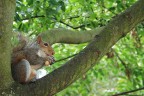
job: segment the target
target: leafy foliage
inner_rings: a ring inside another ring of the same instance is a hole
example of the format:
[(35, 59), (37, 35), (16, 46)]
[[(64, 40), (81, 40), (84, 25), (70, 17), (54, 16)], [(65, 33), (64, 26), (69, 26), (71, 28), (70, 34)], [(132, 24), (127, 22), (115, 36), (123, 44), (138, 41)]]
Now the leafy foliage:
[[(87, 30), (98, 27), (106, 25), (113, 17), (125, 10), (133, 4), (137, 0), (17, 0), (17, 5), (15, 17), (15, 20), (13, 24), (13, 29), (16, 30), (21, 31), (25, 33), (30, 36), (39, 34), (41, 32), (49, 29), (61, 27), (74, 30)], [(144, 38), (144, 22), (132, 30), (131, 33), (121, 40), (113, 47), (111, 51), (112, 55), (107, 57), (106, 56), (100, 61), (98, 65), (93, 68), (85, 74), (81, 78), (66, 89), (56, 95), (74, 96), (76, 95), (83, 96), (87, 95), (92, 96), (96, 94), (99, 96), (116, 94), (114, 93), (119, 92), (135, 89), (144, 86), (144, 76), (143, 78), (144, 70), (143, 66), (144, 60), (144, 44), (143, 46)], [(84, 48), (88, 44), (81, 44), (77, 45), (71, 44), (70, 45), (66, 44), (55, 44), (53, 46), (56, 52), (55, 56), (56, 60), (58, 60), (72, 55), (77, 53)], [(47, 70), (51, 71), (56, 68), (60, 66), (65, 62), (71, 58), (57, 62), (50, 68), (44, 68)], [(140, 95), (144, 94), (143, 90), (137, 92), (131, 94), (133, 95)]]

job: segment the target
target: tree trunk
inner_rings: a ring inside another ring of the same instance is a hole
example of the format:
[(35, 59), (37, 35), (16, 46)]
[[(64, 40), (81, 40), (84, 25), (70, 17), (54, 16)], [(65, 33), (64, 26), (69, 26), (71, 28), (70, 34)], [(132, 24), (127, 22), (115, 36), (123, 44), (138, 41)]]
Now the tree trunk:
[(10, 62), (11, 54), (10, 56), (11, 44), (11, 39), (12, 27), (13, 21), (15, 10), (15, 4), (16, 6), (15, 0), (1, 0), (0, 3), (0, 93), (4, 93), (3, 94), (5, 93), (1, 91), (6, 88), (10, 85), (12, 81), (11, 74)]

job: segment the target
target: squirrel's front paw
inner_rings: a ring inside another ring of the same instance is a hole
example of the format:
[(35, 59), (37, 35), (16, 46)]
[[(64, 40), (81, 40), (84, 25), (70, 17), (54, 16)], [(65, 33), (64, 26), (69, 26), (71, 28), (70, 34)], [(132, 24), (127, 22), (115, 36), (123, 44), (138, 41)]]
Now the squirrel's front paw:
[(49, 64), (53, 64), (55, 62), (55, 58), (52, 56), (50, 56), (50, 59), (51, 63)]
[(55, 60), (53, 56), (48, 56), (47, 61), (45, 63), (46, 66), (51, 65), (55, 62)]

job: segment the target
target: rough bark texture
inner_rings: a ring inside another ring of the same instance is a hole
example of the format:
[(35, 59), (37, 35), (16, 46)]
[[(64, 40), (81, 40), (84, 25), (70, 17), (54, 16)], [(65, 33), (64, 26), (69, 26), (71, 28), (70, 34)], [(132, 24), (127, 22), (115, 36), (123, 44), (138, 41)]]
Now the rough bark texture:
[[(13, 91), (19, 96), (21, 95), (28, 96), (50, 96), (54, 94), (55, 94), (68, 86), (76, 80), (83, 74), (86, 72), (96, 64), (105, 54), (117, 41), (123, 37), (133, 28), (144, 19), (144, 0), (139, 0), (138, 2), (121, 14), (116, 17), (110, 22), (104, 28), (100, 33), (101, 34), (96, 35), (94, 39), (85, 49), (72, 59), (62, 66), (40, 80), (38, 80), (34, 83), (25, 85), (15, 84), (12, 87)], [(32, 90), (32, 92), (29, 91)], [(53, 36), (55, 35), (54, 33)]]
[(4, 92), (2, 92), (2, 89), (7, 88), (11, 82), (12, 81), (11, 77), (10, 62), (10, 52), (11, 48), (10, 44), (11, 45), (10, 43), (12, 30), (12, 25), (14, 16), (15, 4), (15, 0), (1, 0), (0, 3), (0, 93), (3, 93), (4, 95)]

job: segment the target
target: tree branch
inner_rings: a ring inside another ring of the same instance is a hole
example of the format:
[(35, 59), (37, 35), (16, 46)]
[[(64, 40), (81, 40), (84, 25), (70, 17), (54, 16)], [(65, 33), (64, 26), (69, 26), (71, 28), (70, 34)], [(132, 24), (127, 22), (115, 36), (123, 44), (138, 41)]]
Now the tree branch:
[(123, 61), (115, 50), (113, 50), (117, 57), (124, 67), (126, 70), (127, 68), (127, 64)]
[(43, 15), (40, 16), (37, 16), (27, 17), (20, 20), (27, 20), (37, 18), (47, 17)]
[[(36, 18), (47, 17), (43, 15), (36, 16), (38, 15), (35, 16), (27, 17), (20, 19), (23, 20), (27, 20)], [(73, 17), (69, 17), (66, 19), (70, 19), (70, 20), (75, 18), (79, 18), (81, 16), (71, 16)]]
[(144, 87), (136, 89), (133, 90), (120, 93), (112, 95), (112, 96), (116, 96), (125, 95), (129, 93), (132, 93), (137, 91), (144, 90)]
[[(128, 9), (124, 12), (116, 17), (111, 21), (105, 27), (100, 33), (101, 34), (96, 35), (94, 39), (92, 41), (86, 48), (73, 58), (65, 64), (52, 72), (46, 76), (39, 80), (31, 84), (21, 85), (16, 85), (16, 87), (12, 87), (13, 90), (14, 88), (15, 94), (19, 95), (21, 94), (26, 96), (39, 95), (46, 95), (50, 96), (53, 95), (67, 87), (75, 81), (85, 73), (97, 63), (106, 53), (117, 41), (123, 37), (134, 27), (143, 20), (144, 20), (144, 0), (139, 0), (138, 2), (134, 4), (131, 8)], [(61, 37), (60, 33), (55, 34), (55, 32), (54, 32), (52, 33), (51, 33), (55, 40), (51, 41), (51, 43), (54, 43), (54, 41), (61, 42), (59, 41), (67, 42), (63, 39), (56, 39), (55, 35), (57, 35), (57, 37)], [(64, 32), (66, 36), (62, 36), (65, 37), (66, 37), (68, 33), (66, 32)], [(70, 36), (68, 36), (67, 41), (68, 40)], [(30, 90), (33, 90), (33, 92), (30, 92)], [(76, 32), (72, 33), (75, 34)], [(76, 42), (79, 43), (81, 42)]]
[(86, 27), (84, 26), (89, 25), (91, 24), (82, 25), (75, 27), (70, 25), (66, 23), (61, 20), (59, 22), (73, 29), (76, 29)]
[(129, 80), (131, 76), (131, 72), (129, 67), (121, 58), (115, 50), (113, 50), (115, 53), (117, 57), (124, 67), (125, 69), (125, 73), (128, 78)]
[(41, 34), (41, 35), (43, 39), (51, 44), (56, 43), (63, 43), (74, 44), (85, 43), (90, 41), (93, 40), (94, 36), (99, 34), (104, 27), (99, 27), (101, 28), (92, 29), (94, 30), (84, 31), (74, 31), (62, 28), (58, 28), (46, 31), (42, 33)]
[[(59, 21), (58, 22), (63, 24), (73, 29), (76, 29), (86, 27), (84, 26), (89, 25), (91, 24), (82, 25), (75, 27), (72, 26), (66, 23), (61, 20)], [(27, 17), (20, 20), (24, 21), (22, 20), (27, 20), (37, 18), (47, 17), (43, 15), (40, 16), (37, 16)], [(69, 20), (76, 18), (81, 17), (79, 16), (72, 16), (74, 17), (70, 17), (66, 19), (71, 19)], [(51, 19), (57, 20), (55, 17)]]

